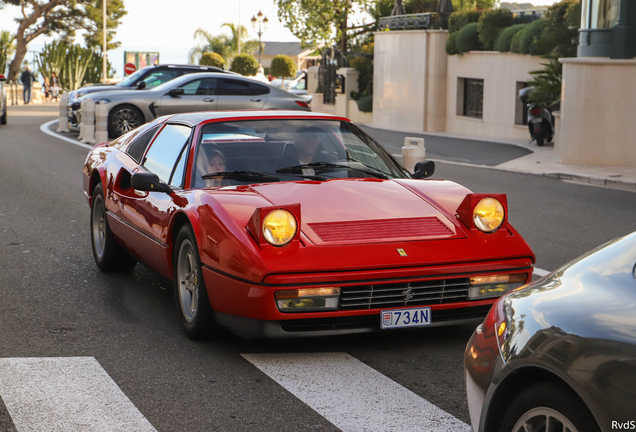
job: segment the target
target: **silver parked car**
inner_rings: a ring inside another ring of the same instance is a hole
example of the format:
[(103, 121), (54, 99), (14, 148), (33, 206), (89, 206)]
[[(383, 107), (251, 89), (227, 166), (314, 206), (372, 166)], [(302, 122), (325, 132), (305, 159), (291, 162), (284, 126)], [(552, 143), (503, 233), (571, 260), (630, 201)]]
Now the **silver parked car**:
[(542, 279), (502, 296), (492, 307), (484, 322), (477, 328), (467, 345), (464, 357), (466, 389), (473, 432), (609, 432), (615, 430), (636, 430), (636, 232), (624, 237), (612, 241), (578, 258)]
[(82, 97), (76, 102), (89, 98), (109, 107), (108, 129), (110, 137), (117, 137), (139, 126), (160, 116), (188, 112), (223, 110), (294, 110), (311, 111), (309, 103), (304, 99), (277, 88), (240, 76), (221, 73), (199, 73), (185, 75), (163, 84), (153, 89), (141, 92), (117, 91), (95, 93)]

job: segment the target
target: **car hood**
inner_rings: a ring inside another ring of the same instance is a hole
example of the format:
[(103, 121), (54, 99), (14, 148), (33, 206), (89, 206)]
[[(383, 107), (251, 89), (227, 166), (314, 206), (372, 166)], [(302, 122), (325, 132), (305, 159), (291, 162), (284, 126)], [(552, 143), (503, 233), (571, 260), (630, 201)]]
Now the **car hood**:
[(328, 181), (318, 182), (272, 183), (252, 186), (253, 190), (274, 205), (282, 205), (299, 203), (301, 207), (301, 230), (311, 242), (317, 245), (359, 244), (373, 242), (412, 241), (416, 240), (457, 238), (466, 236), (455, 223), (439, 209), (417, 194), (395, 181), (374, 179), (338, 179)]
[[(123, 89), (109, 90), (105, 90), (94, 93), (88, 94), (77, 100), (80, 101), (84, 98), (99, 99), (106, 98), (110, 100), (119, 98), (130, 99), (131, 97), (131, 91), (136, 89), (131, 89), (121, 88)], [(134, 98), (153, 98), (156, 93), (152, 90), (143, 90), (135, 94)], [(109, 94), (105, 97), (104, 93)]]

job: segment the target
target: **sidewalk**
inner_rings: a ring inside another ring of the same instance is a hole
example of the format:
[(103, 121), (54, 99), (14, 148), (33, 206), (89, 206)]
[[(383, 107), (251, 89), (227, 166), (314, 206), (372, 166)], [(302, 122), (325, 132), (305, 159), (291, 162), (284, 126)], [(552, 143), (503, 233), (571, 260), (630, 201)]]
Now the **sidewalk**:
[[(561, 163), (552, 143), (547, 144), (543, 147), (538, 147), (535, 142), (528, 140), (482, 137), (452, 134), (443, 132), (434, 133), (422, 132), (417, 135), (426, 135), (457, 139), (469, 140), (511, 145), (526, 148), (534, 153), (488, 168), (508, 171), (542, 175), (568, 181), (636, 192), (636, 167), (611, 167), (566, 165)], [(397, 131), (371, 124), (365, 124), (364, 126), (391, 131)], [(442, 163), (458, 163), (438, 160)]]

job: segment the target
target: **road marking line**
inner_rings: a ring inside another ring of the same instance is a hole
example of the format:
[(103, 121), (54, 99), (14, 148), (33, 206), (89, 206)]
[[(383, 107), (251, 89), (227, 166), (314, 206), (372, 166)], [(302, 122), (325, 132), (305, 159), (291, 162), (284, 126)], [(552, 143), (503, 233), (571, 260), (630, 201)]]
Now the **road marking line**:
[(535, 267), (533, 271), (533, 273), (541, 277), (542, 277), (552, 272), (538, 268)]
[(346, 353), (291, 353), (289, 354), (242, 354), (243, 357), (337, 427), (345, 432), (362, 431), (368, 432), (381, 431), (410, 431), (445, 432), (470, 431), (470, 426)]
[(155, 429), (127, 397), (97, 361), (94, 357), (68, 357), (64, 358), (0, 358), (0, 394), (18, 432), (25, 431), (45, 431), (74, 432), (84, 430), (99, 432), (131, 431), (142, 432), (156, 432)]
[(45, 133), (56, 138), (69, 142), (76, 145), (87, 149), (92, 150), (94, 146), (82, 143), (76, 140), (62, 136), (59, 134), (50, 130), (49, 126), (54, 123), (59, 122), (59, 120), (53, 120), (48, 122), (41, 125), (40, 130)]

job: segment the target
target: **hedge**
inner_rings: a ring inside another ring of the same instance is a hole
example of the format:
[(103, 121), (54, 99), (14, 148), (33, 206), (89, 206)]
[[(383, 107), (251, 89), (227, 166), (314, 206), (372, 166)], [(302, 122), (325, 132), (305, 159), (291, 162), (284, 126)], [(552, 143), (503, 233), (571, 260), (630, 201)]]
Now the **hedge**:
[(479, 19), (479, 40), (483, 47), (483, 49), (488, 51), (493, 50), (496, 38), (502, 30), (513, 25), (514, 23), (514, 18), (511, 11), (507, 9), (495, 9), (484, 12)]
[(482, 15), (482, 11), (474, 10), (468, 10), (464, 11), (460, 11), (452, 13), (449, 19), (449, 32), (450, 34), (454, 33), (458, 31), (468, 24), (478, 22), (481, 15)]
[(257, 74), (258, 68), (258, 63), (254, 57), (248, 54), (240, 54), (236, 55), (232, 61), (230, 70), (238, 73), (245, 76), (253, 76)]
[(459, 52), (456, 45), (456, 40), (458, 32), (455, 32), (450, 34), (447, 40), (445, 50), (446, 48), (446, 53), (449, 55), (454, 55), (459, 54)]
[(525, 27), (528, 24), (525, 24), (523, 28), (513, 35), (510, 42), (510, 52), (515, 53), (521, 54), (520, 44), (520, 40), (523, 33), (524, 33)]
[(539, 19), (527, 25), (522, 32), (519, 41), (519, 49), (522, 54), (539, 55), (546, 54), (540, 51), (540, 40), (544, 32), (546, 23), (544, 19)]
[(496, 51), (503, 52), (511, 52), (511, 42), (514, 36), (524, 28), (525, 28), (526, 24), (517, 24), (506, 28), (501, 31), (495, 41), (494, 48)]
[(477, 50), (481, 49), (481, 45), (479, 39), (479, 34), (478, 32), (479, 24), (476, 22), (465, 25), (462, 29), (457, 32), (456, 42), (456, 46), (459, 54), (463, 53), (468, 52), (472, 50)]
[(204, 65), (216, 67), (223, 69), (225, 65), (226, 61), (220, 54), (213, 52), (207, 52), (203, 53), (199, 62), (199, 65)]

